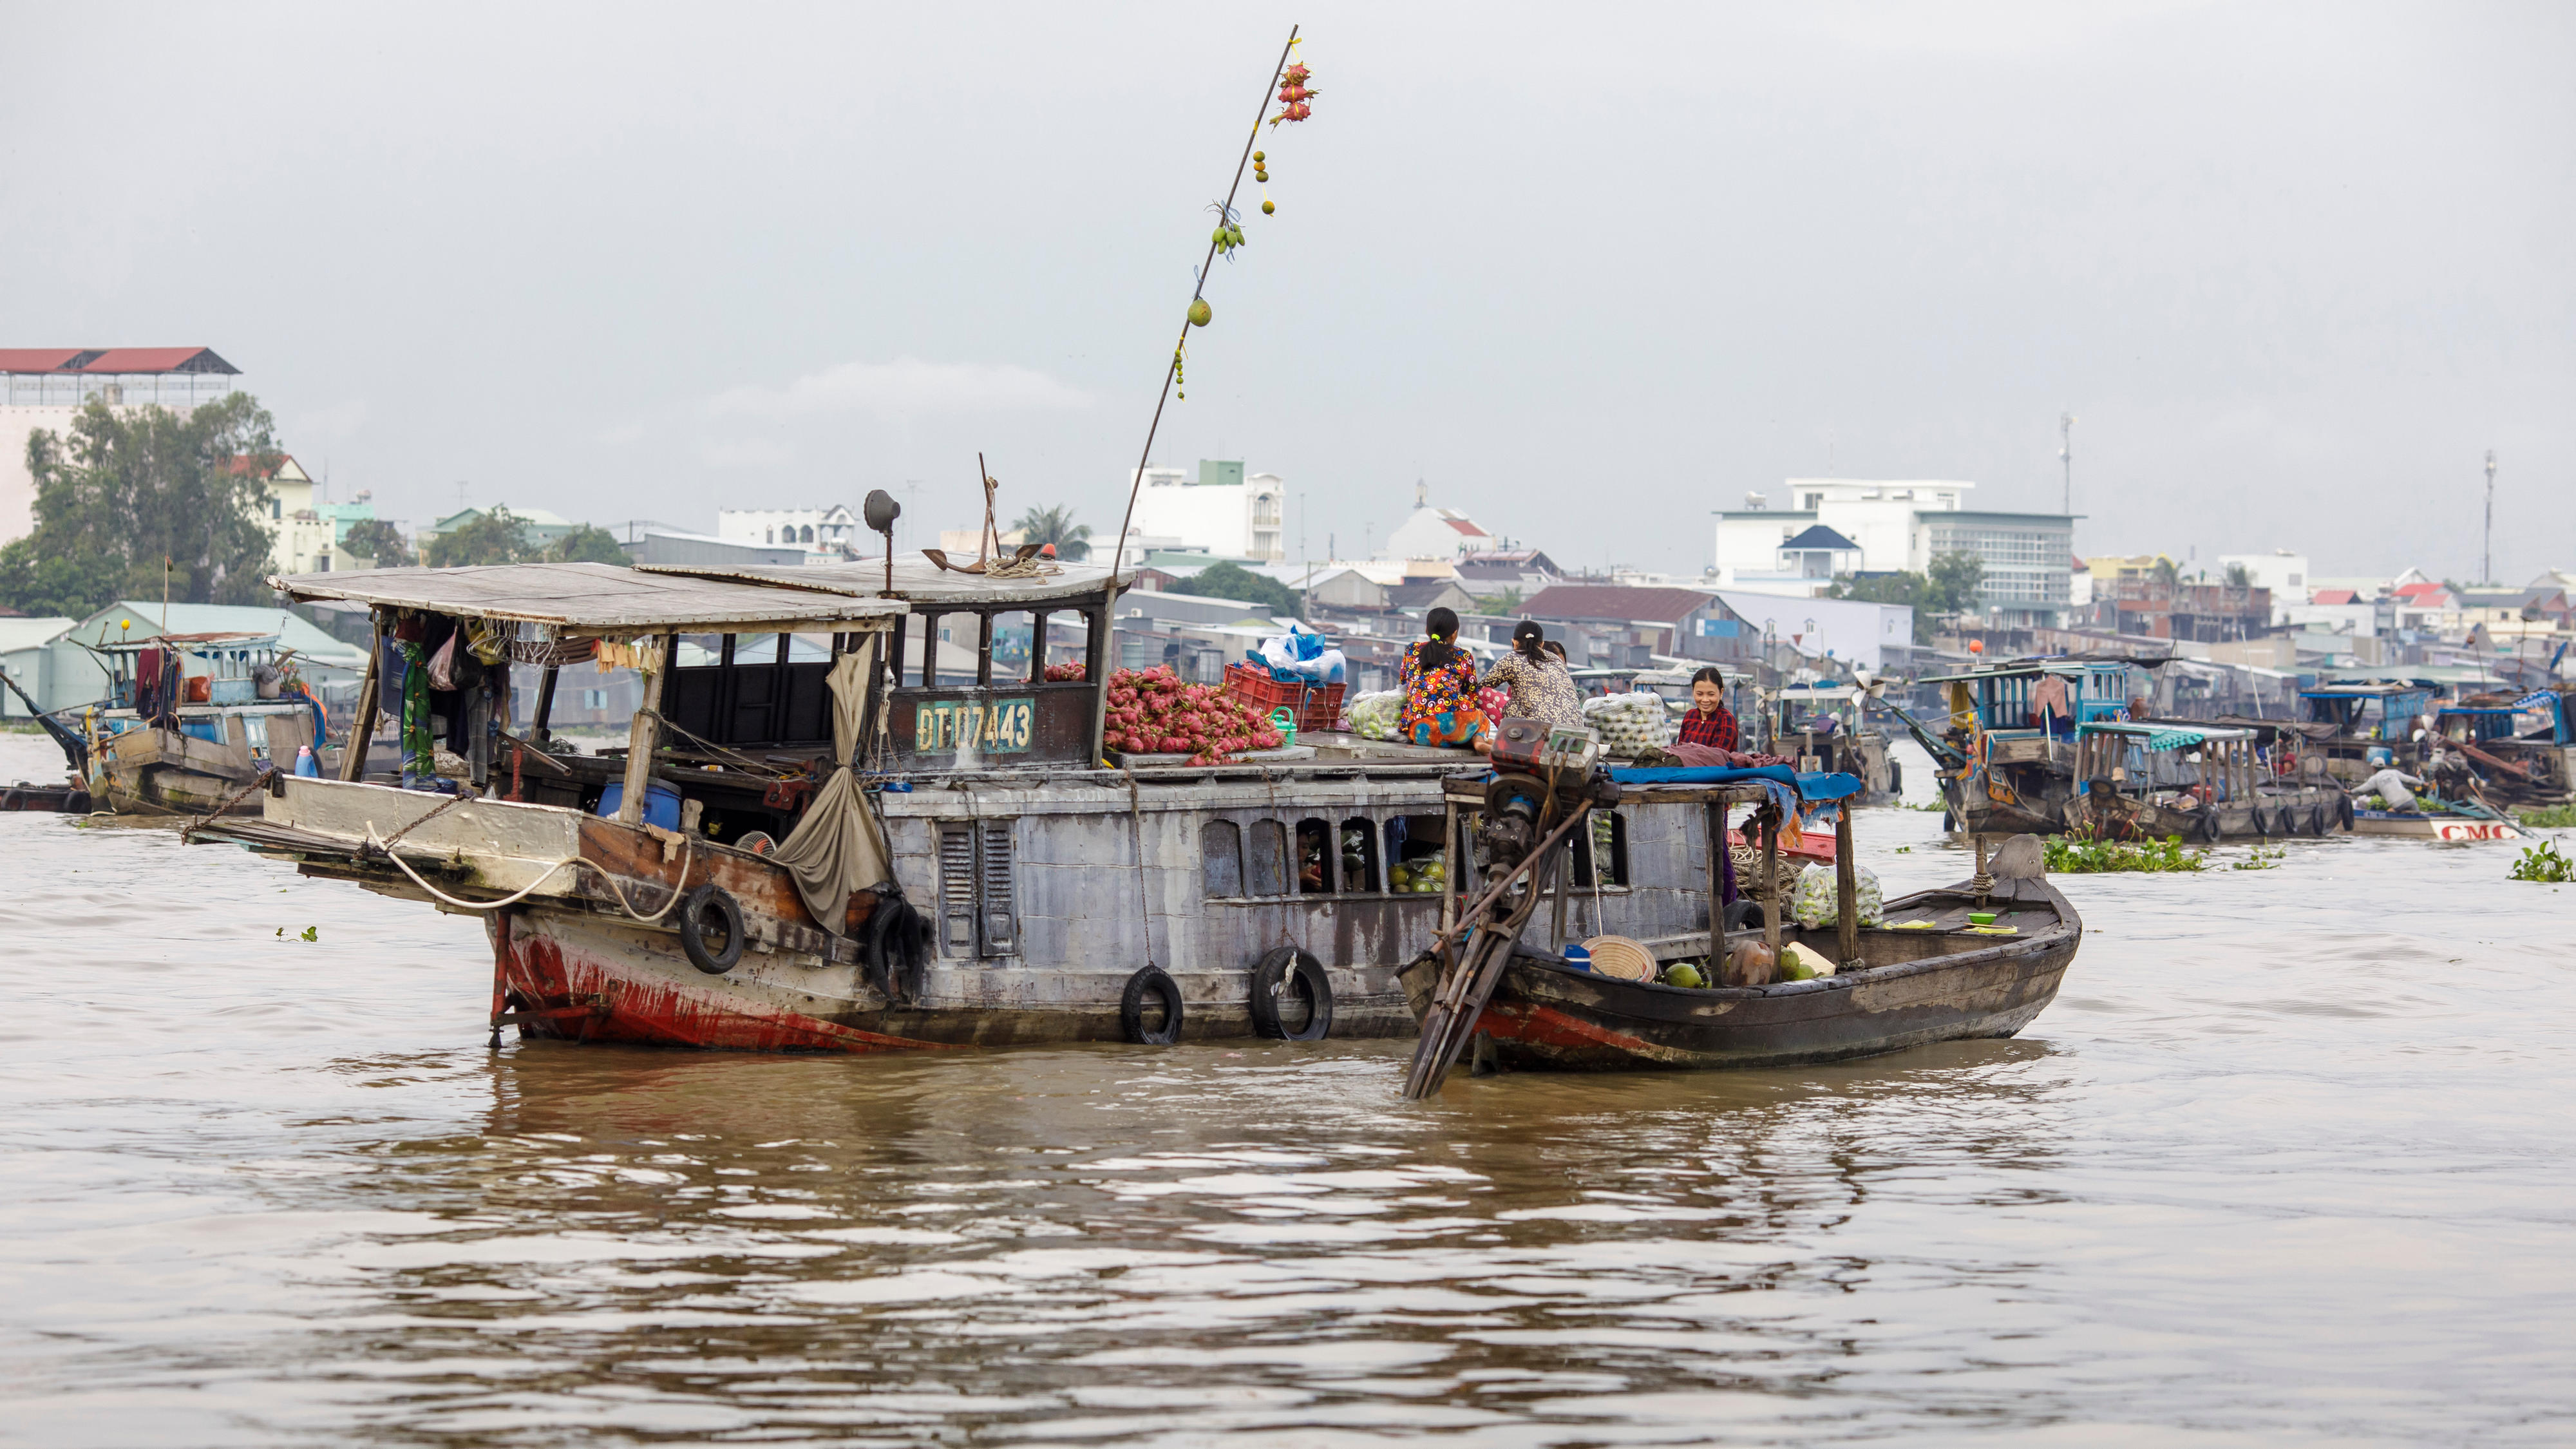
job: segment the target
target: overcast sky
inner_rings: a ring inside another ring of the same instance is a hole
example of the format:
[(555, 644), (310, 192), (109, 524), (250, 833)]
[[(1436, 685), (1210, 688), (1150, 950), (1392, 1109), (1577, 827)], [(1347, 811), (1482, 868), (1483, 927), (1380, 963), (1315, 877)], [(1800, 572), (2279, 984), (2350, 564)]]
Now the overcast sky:
[(1236, 456), (1289, 482), (1291, 553), (1384, 538), (1426, 479), (1432, 499), (1575, 564), (1694, 570), (1710, 560), (1709, 512), (1796, 475), (1969, 479), (1986, 507), (2057, 508), (2059, 412), (2072, 409), (2080, 552), (2307, 550), (2318, 573), (2477, 572), (2483, 451), (2498, 450), (2496, 574), (2516, 583), (2576, 552), (2576, 6), (2047, 4), (1506, 9), (1492, 5), (1064, 7), (13, 6), (0, 67), (0, 346), (210, 345), (240, 367), (306, 465), (406, 520), (496, 500), (604, 522), (643, 516), (710, 530), (717, 507), (843, 502), (909, 484), (915, 522), (965, 527), (981, 448), (1012, 507), (1061, 501), (1111, 531), (1209, 228), (1289, 22), (1302, 21), (1320, 95), (1311, 122), (1264, 132), (1278, 215), (1247, 217), (1248, 247), (1218, 272), (1154, 461)]

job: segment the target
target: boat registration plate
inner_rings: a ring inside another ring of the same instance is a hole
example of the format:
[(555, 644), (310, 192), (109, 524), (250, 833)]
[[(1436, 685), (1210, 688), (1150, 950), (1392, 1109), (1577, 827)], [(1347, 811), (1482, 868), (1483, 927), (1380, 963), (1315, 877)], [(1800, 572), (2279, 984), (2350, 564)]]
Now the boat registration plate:
[(913, 751), (932, 752), (966, 749), (991, 753), (1023, 753), (1031, 747), (1035, 699), (1026, 697), (994, 700), (924, 700), (916, 706)]

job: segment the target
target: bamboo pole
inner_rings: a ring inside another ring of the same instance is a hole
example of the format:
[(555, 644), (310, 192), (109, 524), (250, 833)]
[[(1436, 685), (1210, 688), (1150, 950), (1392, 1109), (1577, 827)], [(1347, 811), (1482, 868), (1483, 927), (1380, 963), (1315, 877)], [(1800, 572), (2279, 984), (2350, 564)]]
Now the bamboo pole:
[(1770, 808), (1763, 832), (1763, 877), (1766, 894), (1764, 915), (1767, 946), (1776, 965), (1781, 945), (1781, 920), (1786, 904), (1779, 886), (1779, 844), (1780, 820), (1776, 804)]
[[(1110, 574), (1104, 586), (1104, 626), (1114, 630), (1114, 608), (1125, 543), (1142, 479), (1179, 364), (1180, 351), (1186, 344), (1191, 324), (1185, 317), (1179, 329), (1139, 461), (1131, 480), (1130, 494), (1119, 527)], [(1299, 27), (1294, 25), (1266, 84), (1224, 203), (1220, 226), (1230, 214), (1272, 95), (1297, 42)], [(1095, 682), (1098, 693), (1093, 716), (1091, 751), (1093, 760), (1100, 759), (1104, 732), (1109, 669), (1103, 668)], [(1192, 302), (1200, 301), (1216, 252), (1213, 234), (1193, 292)]]
[(1838, 951), (1842, 970), (1858, 969), (1861, 964), (1858, 933), (1857, 878), (1852, 810), (1847, 798), (1838, 810), (1835, 828), (1837, 855)]
[(617, 820), (631, 827), (642, 823), (652, 774), (652, 758), (657, 745), (660, 699), (654, 695), (652, 684), (666, 673), (663, 636), (652, 636), (640, 643), (638, 664), (645, 695), (631, 721), (629, 750), (624, 777), (622, 801)]
[(380, 703), (380, 669), (385, 639), (381, 619), (371, 612), (371, 647), (352, 731), (341, 762), (338, 778), (344, 781), (362, 781)]
[(1711, 800), (1704, 808), (1709, 846), (1707, 866), (1707, 887), (1710, 941), (1708, 978), (1713, 984), (1724, 957), (1723, 853), (1727, 848), (1725, 819), (1726, 807), (1721, 801)]

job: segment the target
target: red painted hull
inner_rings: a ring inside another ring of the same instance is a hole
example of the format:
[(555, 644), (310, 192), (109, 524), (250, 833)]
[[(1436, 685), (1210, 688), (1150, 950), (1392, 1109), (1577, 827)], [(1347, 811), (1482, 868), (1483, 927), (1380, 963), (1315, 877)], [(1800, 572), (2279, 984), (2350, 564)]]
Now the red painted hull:
[(762, 1051), (859, 1052), (938, 1049), (949, 1044), (869, 1032), (792, 1010), (715, 978), (681, 979), (613, 950), (514, 927), (510, 912), (487, 918), (496, 953), (495, 1020), (513, 1019), (524, 1035), (579, 1041)]

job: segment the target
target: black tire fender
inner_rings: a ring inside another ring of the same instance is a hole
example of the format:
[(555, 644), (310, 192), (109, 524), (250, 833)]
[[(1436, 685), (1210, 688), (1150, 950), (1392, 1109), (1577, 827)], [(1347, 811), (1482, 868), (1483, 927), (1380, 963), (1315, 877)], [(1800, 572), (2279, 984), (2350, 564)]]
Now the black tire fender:
[[(1120, 1009), (1122, 1032), (1128, 1042), (1147, 1045), (1169, 1045), (1177, 1041), (1183, 1026), (1185, 1011), (1182, 994), (1175, 980), (1157, 966), (1149, 965), (1133, 973), (1124, 987)], [(1160, 997), (1165, 1009), (1164, 1025), (1148, 1031), (1144, 1023), (1144, 1010), (1149, 996)]]
[[(1282, 945), (1263, 956), (1250, 975), (1250, 1012), (1257, 1035), (1271, 1040), (1316, 1041), (1327, 1038), (1335, 1009), (1329, 979), (1316, 957), (1298, 948)], [(1293, 983), (1303, 987), (1313, 1007), (1302, 1030), (1289, 1032), (1280, 1011), (1280, 997)]]
[(2204, 811), (2200, 822), (2199, 837), (2204, 843), (2217, 844), (2222, 836), (2222, 830), (2215, 807)]
[(2261, 805), (2257, 804), (2252, 808), (2251, 821), (2254, 830), (2258, 836), (2267, 837), (2275, 834), (2272, 817), (2268, 815)]
[(2338, 813), (2341, 827), (2347, 833), (2353, 830), (2355, 809), (2351, 796), (2347, 794), (2340, 796)]
[[(740, 906), (727, 891), (709, 882), (693, 888), (683, 897), (677, 912), (680, 939), (685, 954), (694, 966), (705, 974), (722, 975), (738, 964), (745, 948), (747, 934)], [(706, 918), (711, 907), (722, 932), (722, 949), (709, 948), (706, 938)]]
[(1767, 927), (1762, 904), (1753, 898), (1740, 896), (1737, 900), (1726, 905), (1721, 918), (1723, 932), (1730, 933), (1743, 929)]
[(1903, 778), (1901, 762), (1891, 756), (1887, 762), (1889, 784), (1888, 791), (1890, 795), (1901, 798), (1903, 791)]
[(2330, 812), (2328, 807), (2321, 802), (2311, 807), (2309, 826), (2309, 835), (2322, 838), (2330, 829)]

